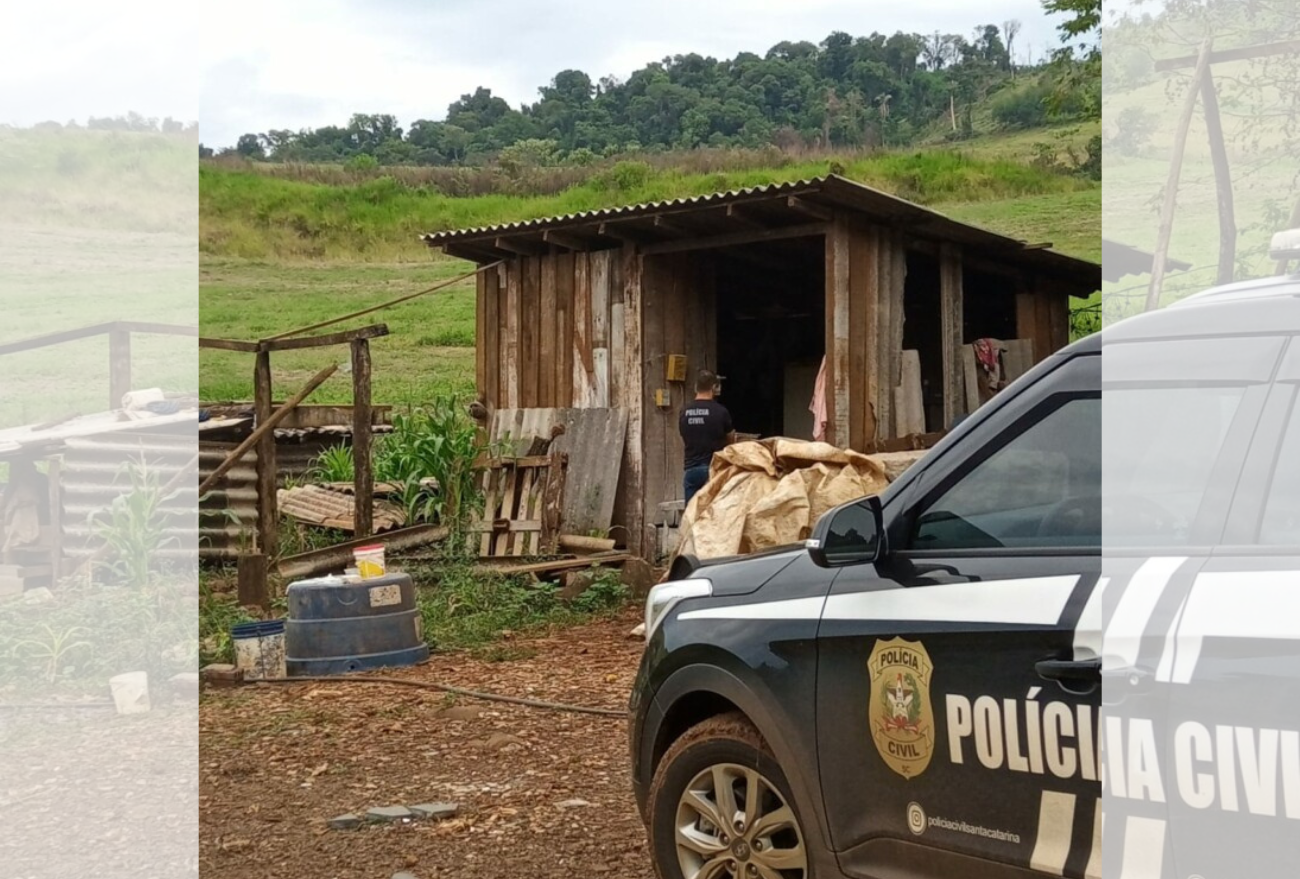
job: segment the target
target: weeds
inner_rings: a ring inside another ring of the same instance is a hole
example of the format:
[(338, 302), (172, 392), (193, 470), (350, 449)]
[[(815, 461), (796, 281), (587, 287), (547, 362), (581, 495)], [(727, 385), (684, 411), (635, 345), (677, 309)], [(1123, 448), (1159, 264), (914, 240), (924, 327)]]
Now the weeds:
[(622, 583), (618, 571), (603, 568), (588, 588), (573, 600), (571, 606), (580, 613), (595, 614), (618, 609), (626, 603), (629, 597), (629, 591), (626, 585)]

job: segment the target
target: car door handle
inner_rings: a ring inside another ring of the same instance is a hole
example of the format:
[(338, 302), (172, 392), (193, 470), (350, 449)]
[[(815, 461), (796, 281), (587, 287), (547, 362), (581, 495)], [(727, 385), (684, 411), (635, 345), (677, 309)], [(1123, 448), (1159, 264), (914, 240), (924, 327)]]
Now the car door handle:
[(1079, 695), (1089, 694), (1100, 685), (1102, 664), (1100, 657), (1083, 660), (1046, 659), (1035, 663), (1035, 670), (1041, 678), (1055, 682), (1068, 692)]

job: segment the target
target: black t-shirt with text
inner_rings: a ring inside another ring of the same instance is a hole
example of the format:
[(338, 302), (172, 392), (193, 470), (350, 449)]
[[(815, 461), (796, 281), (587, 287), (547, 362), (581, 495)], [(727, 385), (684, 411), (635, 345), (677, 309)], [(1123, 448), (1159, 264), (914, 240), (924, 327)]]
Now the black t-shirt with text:
[(733, 430), (731, 416), (727, 409), (715, 400), (692, 400), (685, 405), (679, 418), (679, 430), (685, 445), (684, 466), (688, 468), (710, 464), (713, 453), (725, 447), (727, 437)]

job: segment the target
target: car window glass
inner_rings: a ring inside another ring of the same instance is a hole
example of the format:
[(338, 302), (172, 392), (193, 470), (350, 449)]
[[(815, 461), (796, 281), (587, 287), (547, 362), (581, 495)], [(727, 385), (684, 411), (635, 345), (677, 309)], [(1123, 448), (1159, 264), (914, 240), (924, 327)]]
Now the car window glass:
[(1101, 538), (1099, 505), (1101, 442), (1101, 400), (1095, 397), (1076, 397), (1049, 409), (992, 454), (963, 475), (955, 483), (927, 505), (916, 520), (910, 548), (918, 550), (995, 548), (1000, 547), (1099, 547)]
[(1270, 485), (1259, 534), (1259, 543), (1270, 546), (1300, 546), (1300, 404), (1293, 405)]
[(1107, 388), (1104, 393), (1103, 432), (1105, 463), (1103, 470), (1103, 527), (1106, 546), (1186, 546), (1222, 448), (1245, 391), (1243, 387), (1125, 387)]

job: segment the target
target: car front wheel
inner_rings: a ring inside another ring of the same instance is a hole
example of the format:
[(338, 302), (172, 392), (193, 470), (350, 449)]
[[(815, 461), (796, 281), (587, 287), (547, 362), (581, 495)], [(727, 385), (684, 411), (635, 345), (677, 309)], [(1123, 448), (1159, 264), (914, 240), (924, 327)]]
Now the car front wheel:
[(704, 721), (690, 729), (670, 747), (658, 766), (650, 791), (650, 833), (656, 868), (660, 879), (807, 879), (811, 876), (802, 828), (792, 803), (788, 781), (756, 729), (740, 714), (730, 714)]

